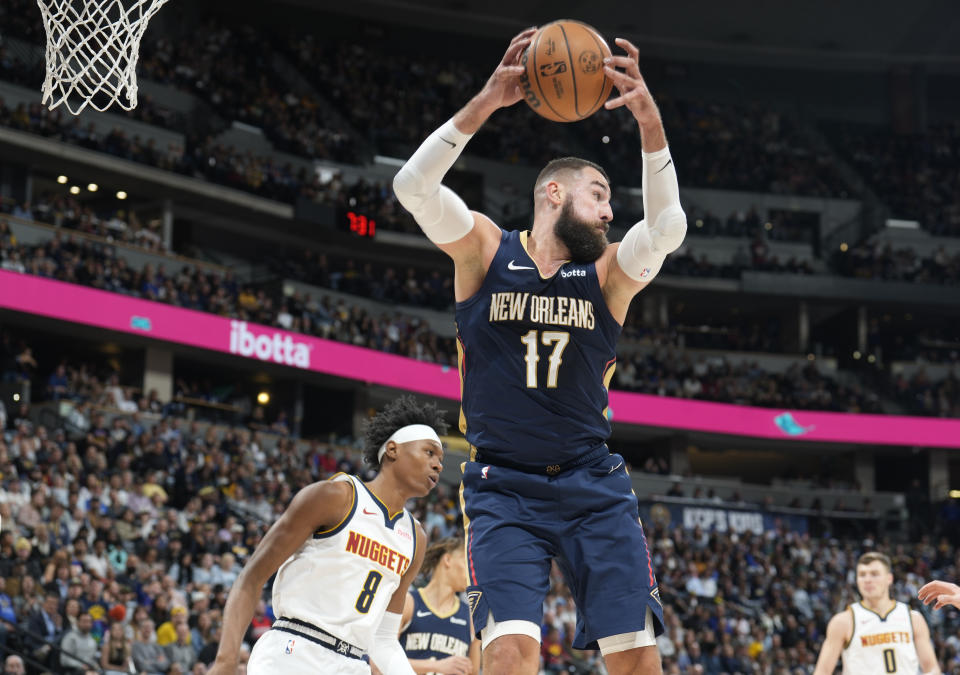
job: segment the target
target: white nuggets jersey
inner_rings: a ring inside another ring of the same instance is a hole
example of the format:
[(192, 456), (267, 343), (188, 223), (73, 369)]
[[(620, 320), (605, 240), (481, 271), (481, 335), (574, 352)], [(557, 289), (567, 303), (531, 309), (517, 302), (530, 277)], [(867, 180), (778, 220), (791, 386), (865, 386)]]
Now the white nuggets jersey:
[(853, 615), (853, 629), (850, 641), (842, 653), (843, 675), (874, 675), (889, 673), (916, 675), (919, 671), (919, 660), (915, 646), (913, 626), (909, 607), (901, 602), (896, 602), (893, 607), (884, 617), (858, 603), (848, 606)]
[(330, 480), (351, 482), (354, 490), (353, 503), (343, 521), (329, 530), (317, 532), (279, 568), (274, 584), (272, 600), (275, 615), (312, 624), (365, 651), (369, 649), (375, 632), (402, 577), (414, 558), (416, 545), (416, 528), (413, 516), (405, 509), (391, 517), (383, 503), (356, 477), (338, 474)]

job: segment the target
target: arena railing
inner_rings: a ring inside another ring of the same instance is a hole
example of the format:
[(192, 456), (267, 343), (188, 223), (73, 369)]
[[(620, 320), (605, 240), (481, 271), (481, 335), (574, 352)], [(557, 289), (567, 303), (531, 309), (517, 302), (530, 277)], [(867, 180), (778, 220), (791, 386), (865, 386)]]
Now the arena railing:
[(7, 220), (19, 244), (33, 245), (45, 243), (58, 234), (64, 239), (71, 238), (113, 248), (123, 255), (129, 265), (135, 269), (141, 269), (147, 264), (167, 266), (169, 272), (178, 271), (181, 266), (188, 265), (205, 271), (223, 275), (231, 269), (215, 263), (168, 252), (154, 250), (115, 240), (110, 240), (105, 237), (67, 228), (57, 227), (35, 220), (29, 220), (10, 215), (0, 215), (0, 220)]
[[(63, 649), (59, 641), (51, 642), (43, 636), (28, 630), (19, 624), (7, 624), (8, 635), (5, 650), (9, 653), (14, 653), (20, 656), (32, 667), (43, 673), (58, 672), (61, 667), (60, 658), (63, 654), (83, 664), (90, 670), (98, 673), (102, 672), (100, 665), (91, 663), (82, 659), (74, 653)], [(51, 647), (51, 655), (46, 658), (53, 660), (53, 665), (49, 666), (37, 660), (36, 651), (44, 646)], [(19, 643), (19, 649), (10, 645), (11, 633), (14, 637), (14, 644)]]

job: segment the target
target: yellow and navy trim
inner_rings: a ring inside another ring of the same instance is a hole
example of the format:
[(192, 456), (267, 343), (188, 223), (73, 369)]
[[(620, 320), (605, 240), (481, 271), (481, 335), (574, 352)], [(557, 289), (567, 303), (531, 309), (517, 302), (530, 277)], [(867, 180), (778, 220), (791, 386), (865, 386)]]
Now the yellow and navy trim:
[(412, 552), (410, 559), (410, 565), (414, 561), (416, 557), (417, 545), (418, 533), (417, 522), (411, 513), (407, 512), (411, 522), (411, 528), (413, 545)]
[[(326, 530), (317, 530), (313, 535), (313, 539), (320, 539), (327, 538), (336, 534), (342, 530), (352, 518), (355, 513), (358, 501), (357, 489), (354, 481), (347, 475), (348, 481), (352, 488), (352, 502), (350, 507), (340, 522), (333, 527)], [(336, 479), (340, 476), (345, 476), (346, 474), (342, 472), (338, 472), (327, 480), (332, 481)]]
[(455, 615), (460, 610), (460, 601), (459, 597), (455, 595), (456, 604), (453, 610), (448, 613), (444, 614), (440, 612), (431, 605), (424, 594), (422, 588), (417, 588), (417, 592), (421, 600), (428, 610), (434, 614), (437, 619), (446, 619)]
[[(609, 392), (611, 382), (616, 369), (616, 365), (617, 358), (615, 357), (605, 364), (603, 371), (602, 380), (604, 388)], [(604, 408), (602, 413), (605, 419), (609, 419), (609, 405)]]
[[(468, 575), (471, 585), (477, 585), (477, 579), (472, 557), (472, 543), (470, 533), (470, 519), (466, 513), (464, 493), (464, 484), (462, 479), (459, 489), (459, 499), (461, 511), (463, 518), (464, 535), (466, 544), (464, 553), (466, 560)], [(465, 463), (461, 468), (465, 471)], [(475, 453), (475, 449), (473, 449), (471, 454)]]
[(862, 601), (858, 603), (863, 609), (869, 612), (874, 614), (879, 617), (881, 621), (885, 621), (896, 608), (898, 604), (897, 601), (891, 599), (892, 605), (885, 614), (881, 614), (865, 606)]
[(465, 356), (465, 347), (461, 336), (459, 332), (459, 327), (457, 327), (456, 341), (458, 364), (458, 371), (460, 383), (460, 389), (461, 403), (459, 417), (459, 428), (462, 434), (466, 435), (467, 429), (467, 422), (463, 404), (463, 398), (465, 378), (466, 375), (465, 368), (466, 361)]
[(535, 266), (541, 279), (545, 281), (553, 278), (563, 265), (571, 261), (565, 259), (552, 275), (545, 275), (536, 261), (529, 252), (528, 245), (528, 238), (530, 234), (529, 230), (520, 231), (519, 237), (519, 241), (526, 255)]
[[(371, 491), (367, 485), (358, 479), (357, 481), (366, 491), (371, 497), (382, 512), (384, 517), (384, 523), (387, 528), (393, 530), (396, 524), (403, 515), (405, 511), (401, 507), (401, 510), (394, 514), (389, 514), (388, 508), (376, 494)], [(414, 535), (416, 531), (414, 527)]]
[(843, 649), (846, 650), (852, 642), (856, 629), (856, 617), (853, 608), (853, 606), (848, 604), (847, 609), (850, 613), (851, 617), (851, 633), (849, 637), (844, 644)]

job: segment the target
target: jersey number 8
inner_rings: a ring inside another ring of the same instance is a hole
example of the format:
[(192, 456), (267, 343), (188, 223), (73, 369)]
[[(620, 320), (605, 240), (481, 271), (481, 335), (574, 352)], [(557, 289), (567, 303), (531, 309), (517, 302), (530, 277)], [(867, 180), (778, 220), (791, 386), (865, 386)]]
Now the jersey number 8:
[(363, 590), (359, 595), (356, 602), (355, 607), (358, 612), (365, 614), (369, 611), (382, 578), (382, 574), (374, 570), (369, 573), (363, 585)]

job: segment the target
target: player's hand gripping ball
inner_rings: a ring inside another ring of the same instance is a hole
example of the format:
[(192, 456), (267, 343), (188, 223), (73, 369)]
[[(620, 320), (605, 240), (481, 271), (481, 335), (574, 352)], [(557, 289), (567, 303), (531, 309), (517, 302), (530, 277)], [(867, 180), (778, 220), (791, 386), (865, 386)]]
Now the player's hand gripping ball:
[(582, 120), (596, 112), (609, 97), (613, 82), (604, 74), (604, 58), (611, 56), (611, 51), (602, 36), (591, 26), (575, 20), (557, 20), (540, 28), (521, 57), (525, 72), (521, 79), (521, 86), (526, 103), (536, 112), (551, 121), (570, 122)]

